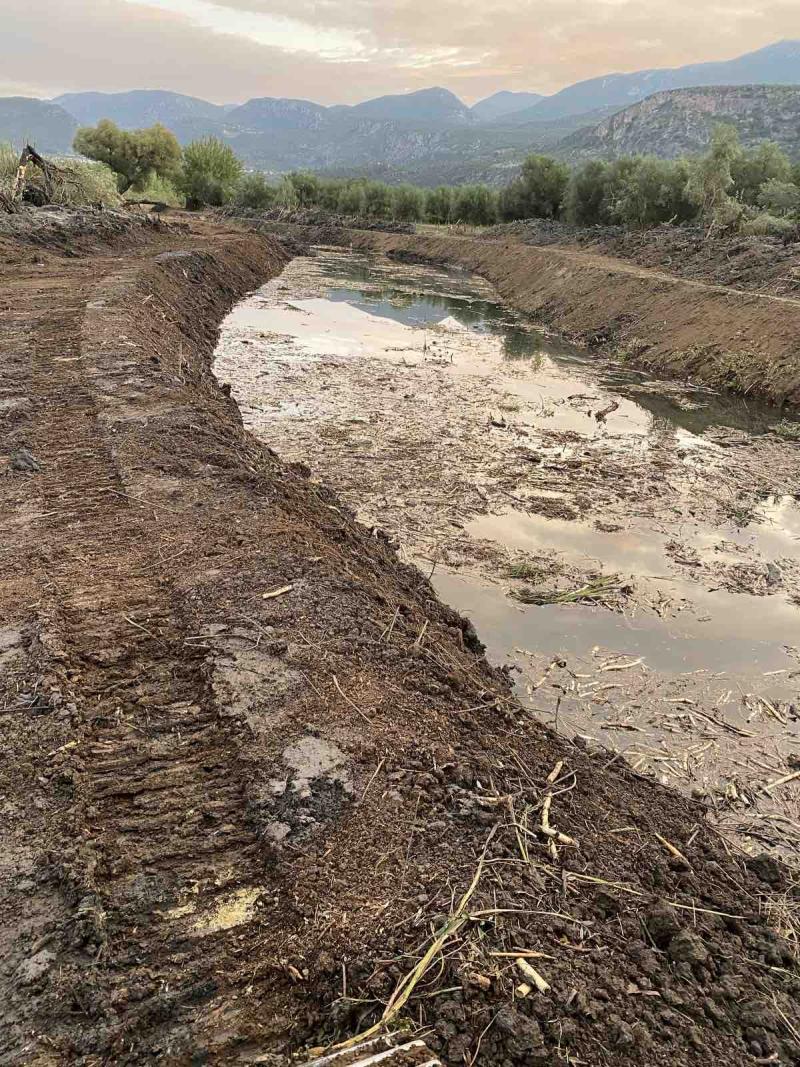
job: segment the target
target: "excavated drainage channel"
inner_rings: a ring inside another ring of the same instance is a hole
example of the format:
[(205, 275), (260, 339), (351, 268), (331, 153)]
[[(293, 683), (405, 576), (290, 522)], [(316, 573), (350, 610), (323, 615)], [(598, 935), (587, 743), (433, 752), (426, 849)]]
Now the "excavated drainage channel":
[[(463, 272), (396, 263), (380, 256), (318, 249), (236, 308), (223, 326), (215, 367), (218, 378), (231, 384), (247, 426), (285, 458), (306, 462), (314, 477), (333, 485), (364, 522), (390, 532), (402, 554), (430, 575), (440, 597), (471, 618), (493, 661), (513, 664), (520, 698), (547, 722), (615, 749), (639, 769), (710, 800), (721, 822), (748, 842), (800, 857), (800, 776), (765, 790), (800, 767), (800, 537), (798, 424), (778, 410), (707, 390), (659, 381), (546, 336), (499, 303), (489, 285)], [(589, 601), (535, 605), (515, 599), (530, 589), (546, 598), (589, 588)], [(597, 575), (612, 580), (612, 595), (598, 594)]]

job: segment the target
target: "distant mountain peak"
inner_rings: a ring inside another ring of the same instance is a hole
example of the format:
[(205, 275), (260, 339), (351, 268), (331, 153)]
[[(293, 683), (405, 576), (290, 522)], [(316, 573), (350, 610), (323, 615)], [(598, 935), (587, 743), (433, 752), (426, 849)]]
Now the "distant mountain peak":
[(524, 112), (516, 112), (514, 122), (558, 118), (606, 106), (624, 107), (659, 91), (700, 86), (762, 84), (772, 85), (800, 83), (800, 40), (779, 41), (729, 60), (696, 63), (676, 68), (648, 69), (626, 74), (609, 74), (574, 84), (543, 100)]
[(479, 121), (486, 122), (500, 120), (504, 117), (533, 106), (544, 98), (542, 94), (532, 92), (501, 90), (482, 100), (473, 105), (471, 109), (472, 113)]
[(359, 116), (389, 120), (410, 121), (420, 121), (425, 123), (468, 124), (473, 120), (470, 110), (452, 91), (442, 87), (436, 86), (401, 94), (392, 94), (365, 101), (350, 108), (351, 113)]

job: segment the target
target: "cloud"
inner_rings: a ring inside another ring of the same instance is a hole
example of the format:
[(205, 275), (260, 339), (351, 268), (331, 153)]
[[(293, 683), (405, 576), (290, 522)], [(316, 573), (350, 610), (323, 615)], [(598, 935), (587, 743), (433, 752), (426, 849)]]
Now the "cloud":
[(324, 103), (353, 102), (385, 92), (401, 92), (438, 83), (472, 100), (501, 88), (553, 91), (574, 81), (614, 71), (727, 58), (783, 37), (800, 36), (800, 6), (793, 0), (740, 0), (736, 7), (685, 0), (435, 0), (212, 0), (38, 0), (3, 0), (4, 33), (0, 36), (2, 92), (49, 96), (68, 90), (91, 89), (167, 88), (226, 103), (264, 95), (307, 97)]

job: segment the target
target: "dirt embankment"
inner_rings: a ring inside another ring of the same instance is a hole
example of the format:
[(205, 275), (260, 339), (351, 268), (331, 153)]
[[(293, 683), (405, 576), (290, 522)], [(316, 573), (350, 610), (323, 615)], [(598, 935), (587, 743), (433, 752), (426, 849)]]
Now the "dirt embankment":
[(694, 225), (662, 225), (643, 229), (615, 226), (576, 227), (550, 220), (529, 220), (503, 224), (488, 228), (480, 234), (491, 239), (515, 240), (535, 246), (566, 246), (604, 254), (655, 270), (668, 272), (682, 278), (757, 292), (794, 298), (800, 297), (800, 228), (783, 237), (762, 235), (716, 234), (709, 236), (707, 227)]
[(549, 734), (512, 703), (504, 677), (485, 664), (470, 626), (436, 601), (427, 582), (320, 489), (244, 432), (237, 410), (208, 370), (218, 321), (232, 301), (283, 266), (286, 254), (272, 241), (197, 221), (189, 231), (160, 228), (73, 257), (47, 250), (12, 255), (3, 270), (0, 666), (2, 745), (0, 1061), (7, 1063), (278, 1063), (302, 1045), (351, 1037), (377, 1019), (407, 974), (405, 1019), (450, 1063), (549, 1064), (557, 1057), (596, 1064), (799, 1063), (796, 892), (776, 862), (734, 856), (704, 824), (703, 810), (609, 759)]
[(679, 277), (589, 251), (557, 246), (538, 247), (520, 242), (452, 236), (382, 234), (378, 232), (343, 231), (332, 228), (316, 232), (314, 239), (463, 267), (490, 280), (505, 301), (577, 343), (604, 347), (616, 356), (668, 376), (687, 377), (777, 402), (800, 403), (800, 358), (796, 342), (800, 331), (800, 300), (740, 290)]

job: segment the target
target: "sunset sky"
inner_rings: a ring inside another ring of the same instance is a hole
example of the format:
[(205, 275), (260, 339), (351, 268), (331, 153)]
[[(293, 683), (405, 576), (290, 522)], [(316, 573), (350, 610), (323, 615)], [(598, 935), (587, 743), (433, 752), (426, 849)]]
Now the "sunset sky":
[(793, 0), (457, 0), (145, 0), (0, 0), (0, 95), (52, 96), (65, 91), (165, 88), (228, 104), (259, 96), (303, 97), (325, 103), (350, 103), (380, 95), (442, 84), (470, 103), (501, 88), (552, 92), (577, 80), (611, 72), (729, 58), (784, 38), (800, 38), (800, 4)]

